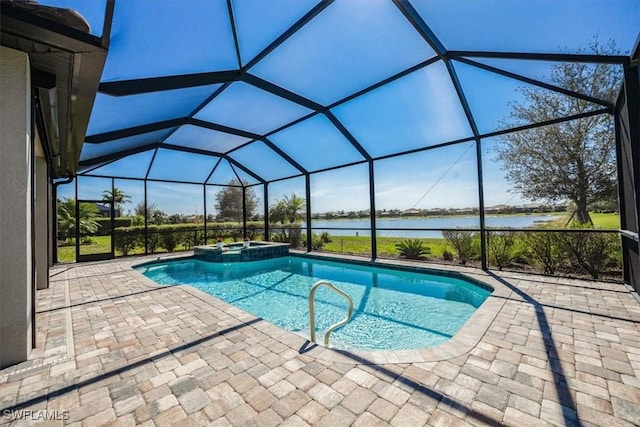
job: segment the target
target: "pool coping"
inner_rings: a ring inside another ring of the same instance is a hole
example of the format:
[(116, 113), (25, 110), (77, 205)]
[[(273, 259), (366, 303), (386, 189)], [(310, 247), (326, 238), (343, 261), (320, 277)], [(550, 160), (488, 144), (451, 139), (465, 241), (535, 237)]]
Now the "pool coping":
[[(367, 262), (361, 258), (357, 259), (319, 256), (314, 254), (309, 258), (348, 262), (386, 268), (393, 268), (428, 273), (437, 272), (447, 276), (455, 276), (470, 280), (473, 284), (482, 283), (494, 290), (450, 340), (435, 347), (407, 350), (377, 350), (373, 351), (355, 350), (350, 351), (328, 348), (321, 345), (312, 343), (305, 337), (280, 327), (189, 285), (171, 285), (180, 289), (247, 324), (251, 324), (262, 332), (297, 352), (316, 359), (340, 363), (383, 364), (436, 362), (455, 358), (464, 355), (476, 347), (491, 325), (507, 300), (511, 298), (512, 291), (487, 272), (468, 268), (459, 268), (428, 264), (416, 263), (408, 261), (394, 262), (390, 260)], [(173, 260), (194, 258), (189, 253), (175, 256), (167, 256), (148, 261), (137, 260), (129, 263), (131, 269), (146, 286), (157, 288), (168, 288), (151, 280), (135, 269), (135, 267)], [(304, 253), (292, 253), (293, 256), (305, 257)]]

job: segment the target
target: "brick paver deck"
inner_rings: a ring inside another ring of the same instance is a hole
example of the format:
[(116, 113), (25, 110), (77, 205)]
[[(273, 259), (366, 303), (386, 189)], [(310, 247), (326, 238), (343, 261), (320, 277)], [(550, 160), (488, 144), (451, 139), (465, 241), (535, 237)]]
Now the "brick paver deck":
[[(50, 289), (38, 292), (37, 346), (29, 361), (0, 371), (0, 422), (15, 425), (126, 425), (305, 426), (422, 426), (506, 425), (515, 426), (572, 425), (627, 426), (640, 425), (640, 304), (623, 285), (506, 273), (491, 275), (475, 270), (466, 270), (497, 289), (451, 344), (420, 352), (337, 352), (319, 347), (309, 349), (303, 339), (187, 286), (158, 287), (130, 268), (144, 259), (85, 264), (52, 268)], [(54, 413), (60, 420), (37, 419)]]

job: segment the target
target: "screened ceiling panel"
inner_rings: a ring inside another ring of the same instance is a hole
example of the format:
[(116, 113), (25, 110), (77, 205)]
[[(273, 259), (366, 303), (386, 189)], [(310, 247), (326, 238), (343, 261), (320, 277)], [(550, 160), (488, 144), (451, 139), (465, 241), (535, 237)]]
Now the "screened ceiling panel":
[(264, 179), (269, 180), (273, 180), (292, 176), (300, 174), (301, 172), (261, 141), (256, 141), (230, 153), (229, 156)]
[(317, 115), (270, 136), (269, 139), (285, 152), (289, 154), (305, 168), (309, 171), (313, 171), (340, 165), (365, 160), (362, 156), (335, 126), (323, 115)]
[(125, 178), (145, 178), (147, 172), (155, 150), (149, 150), (144, 152), (136, 154), (120, 159), (88, 172), (88, 175), (94, 175), (111, 176)]
[(249, 185), (259, 184), (261, 182), (255, 178), (247, 173), (239, 167), (237, 166), (231, 165), (232, 168), (236, 174), (244, 184)]
[[(636, 0), (586, 0), (574, 1), (542, 0), (530, 1), (494, 0), (479, 1), (475, 0), (410, 0), (410, 2), (448, 50), (467, 50), (513, 52), (576, 53), (585, 47), (585, 43), (597, 35), (600, 40), (605, 41), (611, 39), (615, 40), (622, 51), (630, 52), (638, 35), (637, 31), (640, 20), (640, 3)], [(635, 32), (630, 32), (627, 28), (635, 28)]]
[(227, 133), (209, 129), (193, 125), (185, 125), (178, 128), (178, 130), (169, 136), (164, 142), (169, 144), (198, 149), (207, 150), (216, 153), (225, 153), (232, 149), (242, 145), (251, 140), (250, 139)]
[[(553, 69), (586, 60), (618, 75), (627, 58), (610, 51), (605, 59), (590, 54), (596, 40), (605, 47), (611, 38), (624, 55), (639, 35), (640, 3), (636, 0), (536, 0), (522, 3), (509, 0), (363, 0), (202, 0), (182, 1), (117, 0), (111, 26), (103, 26), (110, 41), (101, 87), (105, 91), (96, 97), (81, 158), (85, 170), (108, 161), (144, 150), (171, 148), (162, 155), (173, 179), (224, 185), (237, 176), (250, 184), (281, 179), (383, 157), (423, 150), (438, 144), (455, 145), (489, 133), (532, 122), (522, 118), (510, 119), (513, 109), (527, 100), (522, 94), (534, 87), (560, 101), (555, 114), (542, 117), (541, 121), (568, 117), (568, 103), (581, 106), (580, 113), (604, 112), (616, 98), (621, 79), (606, 93), (592, 93), (589, 78), (578, 78), (579, 84), (569, 84), (554, 78)], [(92, 35), (101, 32), (107, 1), (43, 0), (44, 4), (76, 7), (92, 26)], [(211, 164), (194, 168), (189, 159), (196, 154), (212, 154), (212, 163), (225, 156), (235, 161), (230, 165), (225, 158), (213, 173)], [(491, 59), (492, 55), (521, 59)], [(127, 94), (118, 98), (105, 92)]]
[(177, 118), (187, 117), (221, 85), (216, 84), (190, 88), (123, 96), (113, 96), (101, 93), (97, 95), (93, 108), (87, 134), (92, 135), (119, 129), (123, 129), (148, 123), (152, 123)]
[[(593, 76), (605, 74), (618, 77), (612, 81), (618, 81), (623, 74), (623, 67), (619, 64), (599, 64), (556, 62), (490, 58), (470, 58), (474, 62), (546, 83), (584, 95), (612, 103), (615, 103), (618, 94), (617, 85), (613, 85), (612, 90), (605, 93), (600, 92), (594, 93), (594, 89), (601, 85), (593, 85)], [(582, 78), (569, 80), (561, 78), (558, 72), (567, 68), (571, 68), (581, 73)]]
[(171, 150), (159, 149), (155, 157), (149, 173), (149, 179), (192, 182), (199, 182), (204, 183), (216, 164), (219, 157), (209, 156)]
[(197, 73), (211, 71), (237, 69), (238, 65), (227, 6), (225, 1), (190, 0), (187, 7), (183, 0), (163, 0), (161, 4), (144, 1), (117, 1), (115, 7), (109, 52), (101, 81), (109, 81)]
[(513, 107), (518, 105), (525, 106), (530, 105), (529, 98), (524, 94), (532, 92), (546, 96), (549, 101), (547, 109), (537, 117), (538, 121), (552, 120), (570, 115), (563, 106), (581, 104), (584, 112), (591, 111), (603, 108), (602, 106), (532, 85), (459, 62), (453, 63), (479, 130), (482, 134), (531, 123), (533, 119), (527, 119), (518, 114), (512, 116)]
[(143, 146), (161, 142), (165, 138), (176, 128), (169, 128), (151, 132), (145, 133), (102, 143), (84, 143), (81, 154), (80, 161), (84, 161), (110, 154), (121, 152)]
[(106, 0), (92, 0), (90, 3), (85, 0), (38, 0), (38, 4), (49, 6), (75, 10), (80, 14), (89, 25), (90, 30), (90, 34), (100, 37), (103, 33), (106, 5)]
[(325, 105), (335, 102), (358, 90), (365, 88), (407, 68), (434, 56), (434, 52), (407, 21), (392, 2), (372, 2), (340, 1), (333, 3), (284, 43), (255, 66), (251, 72), (280, 86)]
[(202, 120), (262, 135), (280, 127), (312, 112), (312, 110), (242, 82), (232, 84), (194, 116)]
[(273, 1), (251, 0), (232, 0), (233, 13), (237, 29), (242, 62), (244, 66), (292, 25), (314, 7), (318, 0), (277, 0)]
[(213, 172), (207, 181), (207, 184), (222, 185), (226, 185), (233, 182), (238, 180), (238, 177), (234, 170), (231, 166), (228, 160), (222, 158), (213, 171)]
[(442, 62), (438, 62), (415, 72), (337, 107), (332, 110), (342, 123), (347, 127), (370, 154), (375, 157), (465, 138), (473, 135), (458, 96), (452, 83), (446, 68)]

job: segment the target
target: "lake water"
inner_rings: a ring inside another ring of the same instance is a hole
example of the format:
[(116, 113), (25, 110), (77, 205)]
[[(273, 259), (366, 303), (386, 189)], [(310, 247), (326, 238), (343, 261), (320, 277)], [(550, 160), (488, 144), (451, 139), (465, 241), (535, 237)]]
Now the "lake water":
[[(459, 228), (479, 228), (479, 217), (471, 217), (454, 216), (450, 217), (410, 218), (377, 219), (376, 224), (378, 230), (377, 235), (381, 237), (433, 237), (437, 238), (442, 237), (441, 231), (404, 230), (408, 229), (436, 229)], [(370, 227), (370, 219), (343, 219), (341, 220), (312, 220), (313, 232), (317, 234), (327, 231), (330, 235), (341, 236), (355, 236), (356, 232), (360, 236), (370, 236), (370, 230), (361, 230)], [(554, 220), (558, 215), (544, 214), (535, 214), (533, 215), (491, 216), (485, 217), (486, 225), (490, 227), (519, 228), (528, 228), (540, 223)], [(307, 227), (304, 222), (301, 227)]]

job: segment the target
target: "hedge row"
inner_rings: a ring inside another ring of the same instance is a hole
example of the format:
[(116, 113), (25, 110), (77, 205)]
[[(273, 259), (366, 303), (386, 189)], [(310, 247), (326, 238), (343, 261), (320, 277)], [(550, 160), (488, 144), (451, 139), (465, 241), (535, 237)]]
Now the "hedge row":
[[(204, 226), (189, 224), (166, 224), (164, 225), (148, 225), (147, 244), (147, 249), (150, 253), (154, 253), (161, 247), (172, 253), (179, 244), (187, 246), (193, 246), (205, 243)], [(144, 248), (145, 242), (145, 226), (132, 226), (130, 227), (119, 227), (114, 229), (115, 247), (125, 256), (138, 247)], [(207, 228), (207, 240), (213, 240), (217, 238), (238, 240), (242, 238), (244, 234), (242, 225), (228, 223), (223, 227), (218, 223)], [(263, 232), (263, 222), (249, 222), (247, 226), (247, 237), (254, 239)]]
[[(98, 217), (94, 219), (98, 224), (99, 228), (95, 234), (102, 235), (108, 234), (111, 226), (111, 219), (107, 217)], [(114, 228), (131, 227), (132, 219), (128, 217), (119, 217), (114, 219)]]
[[(487, 253), (489, 264), (501, 270), (512, 266), (523, 265), (531, 266), (545, 274), (554, 275), (559, 271), (566, 271), (585, 274), (597, 279), (609, 274), (617, 275), (621, 268), (620, 236), (615, 233), (597, 232), (590, 231), (556, 232), (489, 231), (487, 235)], [(442, 232), (443, 236), (454, 249), (458, 262), (464, 265), (469, 261), (479, 259), (480, 248), (479, 235), (475, 232), (453, 230)]]

